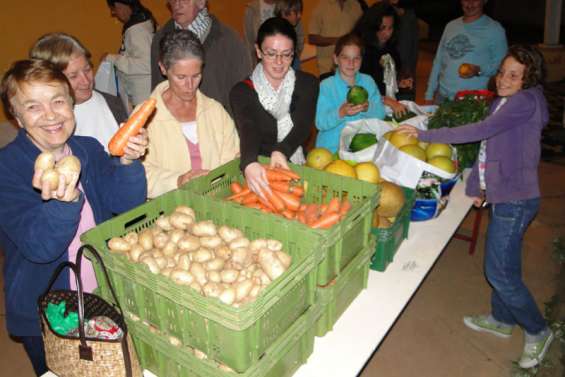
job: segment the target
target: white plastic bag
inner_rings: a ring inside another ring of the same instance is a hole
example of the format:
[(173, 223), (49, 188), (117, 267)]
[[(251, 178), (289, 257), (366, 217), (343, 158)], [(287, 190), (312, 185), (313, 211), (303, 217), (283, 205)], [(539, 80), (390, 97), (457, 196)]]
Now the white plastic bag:
[[(379, 129), (377, 136), (378, 141), (374, 156), (373, 161), (379, 168), (381, 177), (387, 180), (402, 186), (414, 189), (418, 184), (422, 175), (426, 171), (432, 173), (443, 179), (451, 179), (455, 177), (456, 173), (451, 174), (401, 151), (383, 137), (383, 134), (395, 128), (387, 122), (382, 122), (386, 124)], [(419, 129), (426, 129), (426, 124), (411, 124)], [(413, 118), (403, 123), (409, 124)], [(455, 148), (452, 149), (455, 154)]]
[(105, 60), (101, 62), (101, 63), (96, 73), (95, 78), (95, 88), (100, 91), (116, 96), (117, 96), (118, 92), (115, 70), (114, 64), (109, 61)]
[[(370, 119), (362, 119), (347, 123), (340, 134), (339, 153), (340, 159), (361, 162), (372, 161), (377, 148), (377, 144), (374, 145), (357, 152), (352, 152), (348, 149), (354, 136), (359, 133), (365, 133), (376, 134), (378, 141), (382, 135), (393, 128), (391, 124), (385, 121), (375, 118)], [(422, 129), (426, 129), (427, 121), (427, 115), (422, 115), (407, 120), (402, 124), (409, 124)], [(382, 129), (386, 129), (386, 131), (382, 131)]]

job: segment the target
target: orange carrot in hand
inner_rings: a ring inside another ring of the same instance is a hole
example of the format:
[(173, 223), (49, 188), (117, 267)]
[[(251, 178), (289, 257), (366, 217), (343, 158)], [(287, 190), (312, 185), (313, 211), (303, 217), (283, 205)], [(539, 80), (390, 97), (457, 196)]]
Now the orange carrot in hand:
[(287, 175), (277, 171), (275, 171), (271, 169), (265, 169), (266, 174), (267, 178), (270, 183), (280, 181), (289, 181), (293, 179)]
[(111, 154), (115, 156), (123, 156), (125, 153), (125, 149), (130, 137), (137, 135), (155, 109), (156, 103), (156, 99), (152, 98), (148, 98), (135, 113), (131, 115), (127, 121), (114, 135), (108, 144), (108, 148)]
[(270, 194), (267, 190), (265, 190), (265, 194), (269, 202), (270, 202), (277, 212), (281, 212), (285, 210), (286, 206), (285, 206), (284, 202), (277, 193), (272, 190), (271, 190)]
[(288, 176), (293, 180), (299, 180), (300, 178), (300, 176), (294, 172), (294, 171), (276, 167), (274, 168), (269, 168), (273, 171), (275, 171), (284, 174)]
[(336, 212), (329, 212), (324, 214), (319, 218), (315, 221), (310, 224), (310, 227), (314, 229), (326, 229), (331, 227), (336, 224), (339, 220), (340, 219), (340, 215)]

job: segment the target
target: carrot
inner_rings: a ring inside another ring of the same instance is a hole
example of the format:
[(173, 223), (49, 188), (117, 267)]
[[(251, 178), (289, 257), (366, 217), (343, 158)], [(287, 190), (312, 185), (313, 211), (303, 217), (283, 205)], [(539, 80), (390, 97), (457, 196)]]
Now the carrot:
[(259, 195), (258, 194), (259, 201), (265, 208), (265, 212), (276, 212), (275, 208), (274, 207), (270, 202)]
[(296, 217), (296, 212), (293, 211), (289, 209), (286, 209), (281, 212), (281, 213), (285, 218), (290, 219), (295, 219)]
[(245, 205), (249, 208), (252, 208), (260, 210), (261, 210), (265, 207), (261, 204), (262, 203), (256, 202)]
[(319, 218), (315, 221), (310, 224), (310, 227), (314, 229), (327, 229), (331, 227), (336, 224), (339, 220), (340, 219), (340, 215), (336, 212), (327, 212), (329, 213), (325, 213)]
[(273, 181), (275, 182), (270, 182), (269, 185), (271, 188), (279, 192), (290, 192), (290, 188), (291, 186), (289, 181)]
[(298, 221), (304, 224), (306, 224), (306, 218), (304, 212), (298, 212), (296, 217)]
[(148, 98), (141, 106), (114, 135), (108, 144), (108, 148), (111, 154), (115, 156), (123, 156), (125, 153), (125, 149), (130, 137), (137, 135), (146, 122), (149, 117), (154, 111), (157, 101), (153, 98)]
[(327, 205), (327, 207), (324, 213), (334, 212), (338, 212), (340, 208), (340, 201), (337, 197), (333, 197), (329, 202)]
[(315, 204), (309, 204), (305, 210), (304, 212), (305, 216), (306, 224), (310, 224), (316, 220), (319, 216), (319, 205)]
[(239, 182), (232, 182), (230, 185), (230, 190), (233, 194), (237, 194), (241, 192), (243, 189), (243, 188)]
[(265, 194), (269, 202), (270, 202), (277, 212), (281, 212), (285, 210), (286, 206), (285, 206), (284, 202), (278, 194), (273, 190), (272, 189), (270, 193), (266, 190), (265, 189)]
[(246, 206), (247, 206), (250, 204), (256, 203), (259, 201), (259, 197), (253, 192), (248, 193), (250, 194), (245, 195), (242, 199), (242, 204)]
[(293, 171), (289, 169), (278, 168), (274, 167), (276, 168), (271, 168), (271, 170), (284, 174), (288, 176), (293, 180), (299, 180), (300, 178), (300, 176), (296, 173)]
[(234, 194), (230, 196), (226, 197), (226, 200), (233, 200), (243, 197), (251, 192), (251, 190), (247, 187), (243, 188), (242, 189), (239, 193)]
[(306, 210), (307, 206), (306, 204), (301, 204), (299, 208), (299, 211), (304, 212)]
[(341, 206), (339, 210), (339, 213), (342, 218), (346, 216), (348, 212), (351, 208), (351, 205), (349, 201), (350, 200), (344, 199), (341, 204)]
[(293, 179), (287, 175), (277, 171), (275, 171), (271, 169), (267, 169), (265, 170), (267, 178), (270, 183), (278, 181), (289, 181)]
[(281, 198), (285, 205), (289, 210), (295, 211), (299, 210), (300, 206), (300, 199), (293, 195), (289, 193), (285, 192), (276, 192), (276, 195)]
[(301, 197), (304, 195), (304, 188), (301, 186), (291, 186), (290, 189), (290, 193), (296, 196)]

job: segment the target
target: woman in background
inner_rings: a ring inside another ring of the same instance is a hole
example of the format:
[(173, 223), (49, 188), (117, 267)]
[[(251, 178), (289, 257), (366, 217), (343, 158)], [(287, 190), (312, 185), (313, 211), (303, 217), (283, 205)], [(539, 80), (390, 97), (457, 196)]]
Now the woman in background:
[(119, 54), (107, 54), (104, 59), (113, 63), (118, 71), (120, 95), (129, 111), (149, 97), (151, 90), (150, 49), (153, 36), (157, 26), (155, 20), (150, 11), (137, 0), (106, 0), (113, 16), (123, 23), (122, 36), (122, 43)]
[(303, 4), (302, 0), (276, 0), (274, 12), (275, 17), (281, 17), (287, 20), (294, 28), (296, 33), (297, 39), (294, 58), (292, 67), (295, 71), (300, 69), (300, 57), (304, 48), (304, 33), (303, 26), (301, 21), (303, 9)]

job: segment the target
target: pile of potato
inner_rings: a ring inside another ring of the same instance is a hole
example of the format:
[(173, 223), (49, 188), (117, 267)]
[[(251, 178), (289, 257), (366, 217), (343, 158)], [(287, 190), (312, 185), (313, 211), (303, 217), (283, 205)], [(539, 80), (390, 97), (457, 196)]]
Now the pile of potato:
[(133, 262), (145, 264), (152, 273), (164, 275), (180, 285), (187, 285), (204, 296), (218, 298), (221, 302), (236, 307), (254, 301), (262, 290), (286, 271), (291, 263), (291, 256), (284, 252), (280, 241), (269, 239), (258, 239), (251, 241), (245, 237), (240, 230), (224, 226), (218, 227), (211, 221), (196, 221), (194, 210), (186, 206), (179, 206), (168, 216), (162, 215), (155, 222), (154, 226), (138, 233), (132, 232), (122, 237), (114, 237), (108, 241), (108, 248), (112, 252), (126, 255)]

